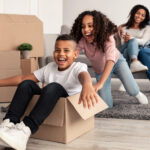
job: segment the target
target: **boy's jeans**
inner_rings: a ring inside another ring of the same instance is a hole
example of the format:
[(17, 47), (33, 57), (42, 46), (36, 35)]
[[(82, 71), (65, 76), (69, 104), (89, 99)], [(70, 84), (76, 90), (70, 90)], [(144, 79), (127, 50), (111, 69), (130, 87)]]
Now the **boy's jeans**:
[(125, 59), (126, 57), (126, 60), (129, 66), (130, 66), (131, 60), (132, 59), (137, 58), (140, 50), (139, 47), (139, 45), (136, 39), (134, 38), (132, 39), (127, 42), (122, 46), (119, 48), (120, 51), (123, 55)]
[[(113, 101), (111, 91), (111, 77), (112, 73), (116, 75), (122, 82), (127, 92), (130, 96), (136, 96), (139, 92), (139, 88), (129, 68), (126, 61), (120, 53), (120, 56), (117, 62), (114, 66), (111, 73), (105, 83), (102, 89), (98, 91), (99, 94), (103, 99), (109, 106), (111, 109), (113, 106)], [(98, 82), (102, 74), (96, 74), (96, 79)]]
[(146, 66), (148, 67), (147, 75), (150, 80), (150, 48), (140, 48), (139, 56), (138, 57), (141, 62)]
[(21, 83), (20, 83), (18, 87), (11, 103), (8, 111), (4, 119), (5, 119), (9, 118), (11, 122), (18, 123), (20, 122), (20, 119), (23, 115), (29, 103), (33, 96), (34, 95), (40, 95), (40, 96), (36, 104), (33, 109), (30, 113), (28, 117), (27, 115), (23, 120), (24, 124), (30, 128), (32, 133), (35, 133), (38, 129), (39, 127), (42, 123), (48, 116), (52, 111), (53, 109), (60, 97), (67, 97), (68, 95), (66, 91), (60, 84), (56, 83), (51, 83), (46, 86), (42, 89), (33, 81), (31, 80), (26, 80)]

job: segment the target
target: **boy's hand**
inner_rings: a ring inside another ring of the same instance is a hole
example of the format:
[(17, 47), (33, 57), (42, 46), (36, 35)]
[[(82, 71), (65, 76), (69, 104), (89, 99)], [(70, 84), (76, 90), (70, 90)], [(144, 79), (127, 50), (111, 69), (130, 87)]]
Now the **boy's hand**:
[(95, 106), (95, 103), (97, 103), (99, 99), (98, 95), (95, 91), (92, 85), (87, 85), (89, 84), (85, 85), (86, 86), (82, 87), (82, 90), (80, 96), (78, 104), (79, 103), (80, 105), (82, 101), (83, 102), (83, 106), (85, 109), (88, 105), (88, 109), (92, 108), (91, 107), (91, 106)]

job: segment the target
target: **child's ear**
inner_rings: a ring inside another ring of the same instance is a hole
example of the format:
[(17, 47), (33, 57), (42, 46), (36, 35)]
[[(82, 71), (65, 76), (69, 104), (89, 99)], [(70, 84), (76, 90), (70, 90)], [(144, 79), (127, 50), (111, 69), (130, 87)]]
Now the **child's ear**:
[(75, 50), (74, 55), (75, 60), (79, 55), (79, 51), (77, 50)]

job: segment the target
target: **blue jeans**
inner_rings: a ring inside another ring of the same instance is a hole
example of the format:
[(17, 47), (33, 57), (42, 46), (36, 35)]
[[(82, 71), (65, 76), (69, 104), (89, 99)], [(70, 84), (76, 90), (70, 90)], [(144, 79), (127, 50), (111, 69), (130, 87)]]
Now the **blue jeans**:
[(146, 66), (148, 67), (147, 75), (150, 80), (150, 48), (140, 48), (139, 56), (138, 57), (141, 62)]
[(134, 39), (132, 39), (127, 42), (122, 46), (119, 48), (120, 51), (126, 59), (127, 62), (130, 67), (131, 59), (133, 59), (137, 58), (140, 50), (139, 47), (139, 45), (136, 39), (132, 38)]
[[(113, 101), (111, 91), (111, 79), (112, 73), (114, 74), (120, 79), (124, 86), (127, 92), (130, 96), (136, 96), (139, 92), (139, 88), (129, 68), (126, 61), (122, 55), (120, 53), (120, 56), (118, 60), (114, 66), (111, 73), (110, 74), (104, 85), (102, 89), (98, 91), (99, 94), (103, 99), (109, 106), (111, 109), (113, 106)], [(97, 82), (98, 82), (102, 75), (102, 73), (100, 74), (96, 74), (96, 78)]]

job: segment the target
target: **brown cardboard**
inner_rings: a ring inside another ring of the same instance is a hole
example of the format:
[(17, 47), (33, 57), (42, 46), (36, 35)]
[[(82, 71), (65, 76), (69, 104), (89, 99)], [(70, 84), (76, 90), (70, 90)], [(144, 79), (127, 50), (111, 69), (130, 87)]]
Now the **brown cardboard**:
[(0, 102), (11, 102), (12, 99), (14, 95), (17, 88), (16, 86), (10, 86), (6, 87), (0, 87)]
[(0, 79), (11, 77), (17, 75), (21, 75), (21, 69), (8, 69), (10, 70), (6, 69), (4, 69), (0, 71)]
[(20, 51), (0, 51), (0, 69), (19, 69), (20, 67)]
[[(67, 143), (71, 141), (85, 133), (94, 128), (94, 114), (95, 114), (107, 108), (108, 107), (101, 98), (99, 98), (99, 102), (93, 107), (89, 110), (88, 108), (83, 108), (82, 104), (79, 105), (78, 102), (79, 98), (79, 94), (73, 96), (65, 98), (60, 98), (52, 112), (40, 127), (39, 129), (32, 137), (40, 139), (54, 141), (63, 143)], [(37, 102), (38, 96), (34, 96), (28, 108), (27, 113), (29, 113), (32, 109), (36, 102)]]
[(17, 50), (17, 48), (20, 44), (24, 43), (28, 43), (32, 44), (33, 48), (33, 49), (31, 52), (30, 57), (42, 57), (44, 54), (44, 44), (43, 29), (43, 25), (42, 23), (36, 16), (32, 15), (22, 15), (4, 14), (0, 14), (0, 34), (1, 32), (0, 41), (0, 50)]
[(31, 58), (29, 59), (21, 59), (21, 65), (22, 75), (26, 75), (29, 74), (38, 69), (38, 59), (36, 58)]

